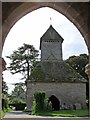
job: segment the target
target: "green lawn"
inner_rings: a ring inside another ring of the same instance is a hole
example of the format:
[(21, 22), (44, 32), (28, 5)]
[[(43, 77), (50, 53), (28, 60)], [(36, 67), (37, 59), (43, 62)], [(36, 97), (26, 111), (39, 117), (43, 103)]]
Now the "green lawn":
[(64, 110), (56, 111), (42, 112), (36, 114), (36, 115), (47, 116), (56, 116), (60, 117), (58, 116), (67, 117), (88, 117), (89, 113), (88, 109), (84, 109), (80, 110)]
[(2, 119), (5, 115), (5, 112), (3, 110), (1, 113)]
[(5, 116), (6, 112), (12, 111), (12, 109), (11, 108), (7, 108), (7, 109), (2, 110), (1, 114), (2, 118)]

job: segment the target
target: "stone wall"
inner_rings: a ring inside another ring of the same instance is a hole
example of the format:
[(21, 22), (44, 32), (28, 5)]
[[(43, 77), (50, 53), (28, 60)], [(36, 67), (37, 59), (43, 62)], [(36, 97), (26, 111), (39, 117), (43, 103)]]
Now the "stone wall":
[(42, 62), (44, 60), (62, 60), (62, 46), (61, 42), (43, 42), (42, 40), (41, 51), (41, 58)]
[(46, 97), (51, 97), (49, 96), (54, 95), (59, 99), (60, 103), (61, 104), (66, 103), (68, 105), (73, 105), (77, 103), (79, 103), (83, 106), (81, 107), (84, 107), (85, 109), (86, 105), (85, 101), (86, 97), (86, 87), (85, 83), (36, 83), (28, 82), (27, 85), (27, 108), (30, 112), (31, 108), (33, 99), (33, 95), (35, 91), (45, 91), (46, 95)]

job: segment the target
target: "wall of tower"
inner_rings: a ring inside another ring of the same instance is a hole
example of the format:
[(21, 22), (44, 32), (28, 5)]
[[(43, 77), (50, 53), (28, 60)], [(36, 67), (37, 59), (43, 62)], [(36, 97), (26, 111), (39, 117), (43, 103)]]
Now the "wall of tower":
[(53, 42), (49, 41), (51, 42), (47, 41), (48, 42), (42, 41), (41, 48), (41, 59), (42, 61), (47, 60), (52, 61), (53, 60), (57, 60), (58, 61), (62, 60), (62, 45), (60, 41), (55, 41), (57, 42), (53, 41), (55, 42), (51, 41)]

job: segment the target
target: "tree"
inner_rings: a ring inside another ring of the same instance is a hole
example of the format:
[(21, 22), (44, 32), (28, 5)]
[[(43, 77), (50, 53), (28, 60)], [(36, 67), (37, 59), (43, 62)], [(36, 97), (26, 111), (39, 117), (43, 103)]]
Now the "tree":
[(85, 67), (89, 62), (89, 56), (86, 54), (81, 54), (78, 56), (72, 56), (67, 59), (66, 62), (70, 64), (69, 65), (79, 73), (86, 79), (87, 79), (86, 88), (86, 96), (88, 100), (89, 98), (89, 79), (86, 73), (85, 72)]
[(88, 63), (89, 62), (89, 58), (88, 55), (84, 54), (80, 54), (79, 56), (72, 56), (67, 59), (66, 62), (70, 64), (69, 65), (73, 68), (79, 73), (86, 79), (88, 79), (88, 77), (86, 73), (85, 72), (85, 67)]
[(2, 92), (4, 95), (8, 95), (8, 87), (5, 81), (3, 79), (2, 82)]
[[(10, 98), (12, 101), (18, 99), (19, 100), (23, 102), (27, 101), (26, 100), (26, 87), (24, 83), (20, 82), (21, 83), (17, 83), (16, 82), (15, 87), (11, 94)], [(16, 98), (17, 99), (15, 99), (15, 98)]]
[(21, 73), (23, 74), (21, 75), (25, 76), (21, 79), (25, 79), (28, 80), (30, 75), (31, 69), (32, 69), (34, 64), (37, 59), (39, 54), (38, 53), (39, 51), (34, 48), (33, 45), (23, 44), (23, 46), (18, 48), (18, 50), (14, 51), (13, 52), (10, 56), (7, 56), (7, 58), (9, 58), (11, 60), (10, 67), (8, 67), (10, 70), (12, 74)]
[(38, 112), (45, 111), (45, 92), (39, 91), (38, 91), (34, 93), (34, 99), (33, 104), (32, 108), (33, 106), (32, 113), (32, 114), (36, 114)]
[(8, 92), (8, 87), (5, 81), (2, 79), (2, 108), (3, 110), (8, 108), (8, 95), (9, 97)]
[(26, 87), (24, 83), (20, 82), (21, 83), (17, 83), (16, 82), (15, 87), (10, 96), (9, 97), (9, 106), (15, 107), (15, 110), (24, 110), (24, 109), (26, 105)]

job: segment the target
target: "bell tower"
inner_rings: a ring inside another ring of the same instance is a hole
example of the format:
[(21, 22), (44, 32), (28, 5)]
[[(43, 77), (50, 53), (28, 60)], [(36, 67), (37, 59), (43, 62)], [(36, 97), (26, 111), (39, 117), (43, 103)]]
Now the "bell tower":
[(40, 41), (41, 56), (41, 61), (58, 61), (62, 60), (62, 44), (63, 40), (64, 40), (52, 26), (51, 24), (50, 27), (48, 29), (41, 38)]

